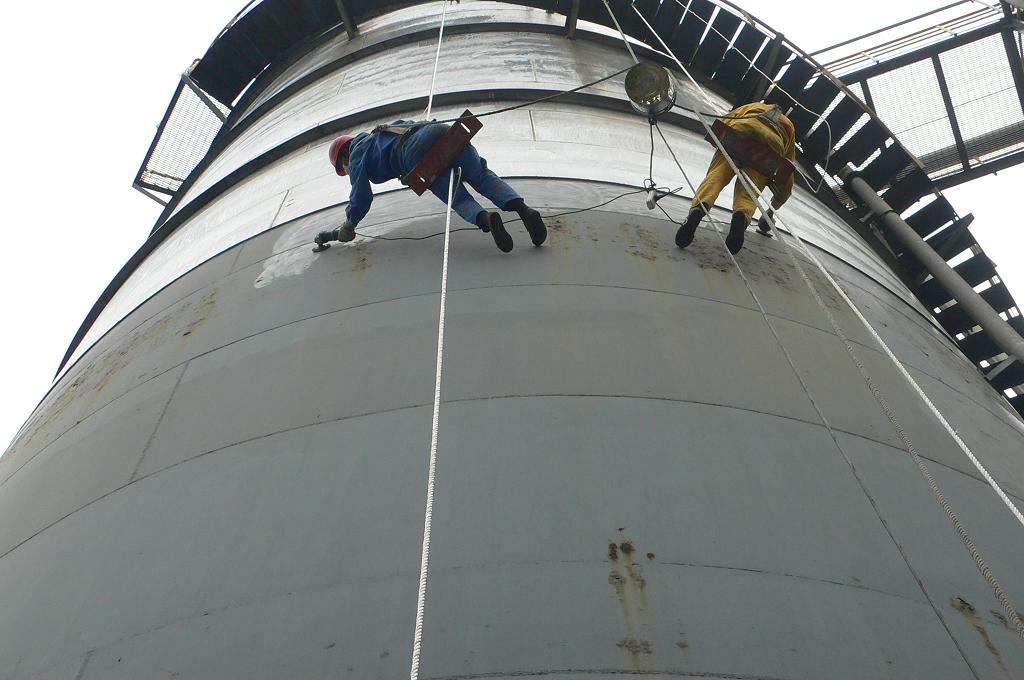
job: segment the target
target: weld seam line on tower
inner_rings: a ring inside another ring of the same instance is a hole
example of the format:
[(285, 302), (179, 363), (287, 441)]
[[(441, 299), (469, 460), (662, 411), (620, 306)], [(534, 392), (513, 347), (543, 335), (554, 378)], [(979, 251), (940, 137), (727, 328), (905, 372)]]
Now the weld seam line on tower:
[[(284, 428), (271, 432), (231, 442), (194, 454), (120, 485), (92, 499), (37, 530), (31, 535), (13, 545), (0, 555), (0, 560), (41, 534), (79, 512), (135, 484), (188, 463), (256, 441), (309, 428), (351, 420), (423, 408), (428, 403), (422, 403), (374, 411), (357, 413), (327, 420), (314, 421)], [(452, 405), (494, 400), (550, 398), (623, 399), (686, 404), (730, 409), (771, 418), (777, 418), (822, 428), (820, 423), (782, 414), (768, 412), (732, 404), (628, 394), (568, 393), (535, 393), (531, 394), (510, 394), (449, 400), (444, 403)], [(903, 448), (856, 433), (838, 428), (834, 428), (837, 432), (905, 453)], [(931, 462), (952, 473), (958, 474), (979, 483), (984, 481), (938, 460), (926, 457)]]
[(652, 676), (662, 677), (708, 679), (713, 680), (795, 680), (791, 677), (753, 675), (724, 672), (679, 670), (669, 669), (649, 670), (628, 670), (621, 668), (553, 668), (549, 669), (496, 671), (455, 675), (431, 676), (422, 680), (484, 680), (493, 678), (499, 680), (510, 678), (530, 678), (572, 675), (595, 676), (642, 677)]
[(86, 669), (95, 651), (96, 650), (90, 649), (85, 653), (81, 664), (76, 673), (74, 680), (83, 680)]
[[(60, 433), (27, 459), (0, 482), (0, 488), (11, 479), (23, 468), (78, 425), (150, 381), (174, 370), (184, 364), (248, 340), (263, 334), (327, 316), (377, 304), (383, 304), (433, 295), (434, 291), (373, 301), (367, 303), (328, 311), (267, 328), (197, 354), (183, 362), (174, 365), (120, 394), (98, 407), (76, 423)], [(539, 286), (549, 286), (596, 287), (635, 291), (644, 291), (659, 294), (671, 295), (714, 303), (749, 311), (758, 311), (752, 307), (748, 307), (727, 301), (675, 291), (637, 287), (572, 283), (556, 284), (503, 284), (499, 286), (478, 286), (457, 289), (459, 293), (496, 288), (509, 288)], [(991, 411), (988, 407), (949, 383), (918, 366), (912, 368), (968, 400), (973, 404), (983, 409), (1001, 425), (1005, 425), (1000, 418), (1002, 414)], [(769, 313), (772, 317), (819, 332), (826, 333), (826, 329), (790, 317), (775, 313)], [(976, 477), (933, 458), (927, 460), (975, 480), (985, 482), (984, 478)], [(840, 432), (888, 446), (895, 446), (884, 441), (871, 438), (861, 433), (839, 429)], [(868, 351), (885, 354), (879, 350), (857, 340), (850, 341)], [(307, 246), (300, 245), (274, 254), (278, 255)], [(1024, 497), (1008, 492), (1010, 497), (1024, 502)], [(159, 310), (163, 311), (181, 302), (182, 298)], [(856, 287), (867, 294), (872, 294), (847, 280), (846, 284)], [(780, 415), (769, 412), (750, 409), (743, 409), (770, 415)], [(261, 260), (236, 271), (243, 271), (247, 267), (260, 265)], [(131, 332), (144, 325), (144, 321), (127, 332)], [(198, 294), (207, 288), (203, 288), (192, 294)], [(931, 326), (921, 326), (927, 330)]]
[(191, 360), (184, 362), (172, 388), (162, 408), (155, 424), (132, 471), (129, 482), (135, 480), (138, 473), (145, 458), (153, 443), (170, 405), (182, 381), (184, 375), (187, 370)]
[[(1004, 610), (1014, 623), (1018, 637), (1024, 640), (1024, 623), (999, 582), (990, 569), (935, 480), (861, 361), (845, 333), (823, 301), (807, 274), (788, 239), (784, 239), (776, 226), (776, 216), (766, 208), (760, 193), (713, 133), (704, 116), (697, 112), (697, 116), (715, 145), (758, 206), (771, 229), (787, 248), (791, 259), (819, 306), (826, 315), (836, 334), (843, 342), (849, 355), (857, 367), (874, 398), (894, 427), (903, 444), (929, 486), (936, 500), (954, 527), (985, 581), (989, 584)], [(902, 365), (867, 319), (826, 270), (821, 261), (804, 250), (888, 355), (897, 367), (968, 456), (1006, 505), (1024, 525), (1024, 517), (985, 469)], [(710, 104), (710, 97), (637, 8), (632, 6), (634, 11), (705, 99)], [(936, 612), (969, 667), (976, 672), (937, 608)], [(788, 227), (794, 239), (800, 244), (798, 232)], [(685, 177), (685, 171), (672, 152), (674, 159)], [(847, 456), (840, 446), (841, 455)], [(855, 475), (856, 471), (848, 459)], [(913, 569), (908, 560), (907, 567)], [(778, 223), (785, 224), (779, 217)]]
[[(900, 296), (896, 294), (896, 298), (901, 304), (901, 305), (913, 311), (916, 316), (917, 317), (925, 322), (925, 328), (929, 330), (938, 330), (937, 326), (936, 328), (934, 317), (929, 317), (923, 314), (922, 311), (913, 306)], [(292, 219), (273, 228), (281, 228), (292, 224), (298, 221), (329, 210), (335, 209), (346, 204), (343, 202), (330, 206), (329, 206), (315, 210), (309, 212)], [(306, 247), (305, 245), (301, 244), (291, 248), (276, 252), (266, 258), (262, 260), (245, 265), (246, 266), (241, 269), (236, 270), (232, 269), (231, 273), (235, 273), (235, 271), (241, 271), (248, 267), (258, 264), (275, 255), (279, 255), (285, 253), (295, 250)], [(867, 274), (867, 272), (863, 269), (854, 263), (846, 260), (843, 258), (832, 254), (830, 255), (845, 265), (856, 271)], [(195, 267), (184, 274), (182, 276), (207, 263), (227, 251), (223, 251), (220, 253), (218, 253), (207, 260), (201, 263)], [(146, 323), (149, 319), (154, 317), (149, 317), (141, 321), (135, 326), (131, 328), (126, 330), (125, 332), (130, 332), (140, 327)], [(244, 241), (237, 245), (243, 245), (247, 242), (265, 234), (271, 230), (269, 229), (265, 231), (248, 238)], [(868, 292), (866, 289), (850, 281), (846, 281), (846, 285), (855, 287), (864, 292)], [(146, 302), (154, 297), (159, 294), (170, 285), (169, 283), (167, 287), (166, 285), (151, 296), (142, 302)], [(396, 219), (371, 225), (369, 225), (373, 227), (388, 224), (399, 221), (401, 221)], [(164, 307), (157, 311), (162, 311), (172, 306), (178, 302), (180, 302), (180, 299), (172, 302), (168, 304)], [(67, 378), (66, 377), (71, 374), (71, 367), (64, 374), (61, 379)], [(398, 189), (396, 190), (392, 190), (384, 193), (393, 193), (399, 191), (403, 191), (406, 189)], [(106, 332), (105, 334), (99, 337), (96, 342), (97, 342), (107, 336)], [(520, 177), (520, 179), (526, 178), (527, 179), (537, 179), (534, 177)], [(820, 248), (820, 246), (816, 246), (812, 244), (808, 247), (816, 248)], [(598, 183), (605, 184), (615, 184), (617, 183), (602, 182)], [(971, 400), (978, 404), (984, 406), (972, 398)], [(19, 435), (24, 427), (24, 424), (17, 434)], [(872, 295), (881, 302), (881, 299), (876, 296)], [(884, 284), (880, 284), (884, 287), (888, 289), (888, 287)], [(136, 310), (138, 306), (129, 313), (130, 314)], [(456, 229), (452, 231), (455, 233), (460, 230)], [(972, 364), (972, 369), (975, 368)], [(605, 212), (604, 210), (599, 212)], [(633, 186), (631, 185), (625, 185), (628, 186)], [(56, 381), (54, 384), (57, 385)], [(28, 421), (26, 419), (26, 424)], [(16, 434), (15, 440), (17, 438)], [(964, 395), (965, 397), (968, 395)]]
[(411, 661), (410, 676), (411, 680), (418, 680), (419, 676), (427, 583), (435, 485), (439, 415), (441, 400), (441, 385), (443, 368), (446, 298), (449, 264), (451, 212), (456, 183), (461, 181), (462, 168), (451, 168), (450, 175), (441, 270), (441, 278), (436, 359), (430, 444), (420, 568)]
[[(404, 573), (398, 570), (383, 577), (376, 575), (352, 575), (349, 579), (335, 581), (327, 584), (276, 592), (263, 599), (245, 598), (210, 609), (205, 609), (183, 616), (167, 619), (143, 630), (106, 641), (90, 650), (91, 654), (108, 650), (117, 645), (162, 631), (168, 628), (207, 617), (297, 596), (325, 593), (329, 591), (346, 588), (349, 583), (372, 583), (404, 577)], [(754, 575), (758, 577), (773, 577), (807, 582), (824, 586), (837, 586), (920, 605), (927, 603), (909, 596), (856, 584), (846, 583), (811, 576), (726, 565), (674, 562), (659, 562), (659, 564), (671, 567), (733, 571)], [(606, 565), (608, 561), (587, 559), (566, 560), (505, 560), (493, 562), (478, 562), (465, 565), (450, 565), (448, 571), (491, 569), (495, 566), (515, 566), (558, 567), (567, 565), (600, 567)], [(620, 669), (619, 673), (630, 675), (630, 671)], [(988, 619), (994, 626), (999, 623)], [(711, 677), (719, 678), (717, 674)]]

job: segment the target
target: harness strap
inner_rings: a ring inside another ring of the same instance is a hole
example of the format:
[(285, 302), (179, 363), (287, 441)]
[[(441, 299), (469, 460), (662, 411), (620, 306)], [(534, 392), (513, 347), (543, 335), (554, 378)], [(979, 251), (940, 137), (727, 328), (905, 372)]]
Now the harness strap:
[(374, 128), (373, 132), (394, 134), (399, 137), (392, 149), (390, 157), (390, 163), (394, 172), (398, 172), (402, 149), (413, 133), (430, 124), (426, 122), (413, 122), (415, 123), (397, 124), (383, 124)]
[(756, 117), (774, 126), (777, 126), (781, 124), (782, 111), (780, 107), (775, 103), (769, 110), (757, 113)]
[(482, 127), (480, 121), (467, 109), (435, 142), (427, 151), (416, 166), (399, 179), (402, 183), (412, 188), (417, 195), (422, 195), (433, 183), (440, 174), (450, 167), (460, 153), (469, 145), (472, 138)]
[(716, 120), (711, 127), (712, 132), (722, 144), (730, 156), (737, 160), (739, 165), (756, 170), (767, 177), (774, 193), (774, 185), (778, 182), (784, 181), (794, 170), (794, 164), (760, 141), (735, 130), (720, 120)]
[(767, 111), (756, 114), (756, 118), (762, 121), (774, 129), (784, 141), (789, 137), (784, 130), (781, 121), (783, 114), (781, 109), (776, 103)]
[(374, 128), (374, 132), (385, 132), (400, 135), (402, 135), (410, 131), (415, 128), (420, 127), (426, 123), (410, 123), (408, 124), (398, 124), (394, 125), (384, 124), (378, 126)]

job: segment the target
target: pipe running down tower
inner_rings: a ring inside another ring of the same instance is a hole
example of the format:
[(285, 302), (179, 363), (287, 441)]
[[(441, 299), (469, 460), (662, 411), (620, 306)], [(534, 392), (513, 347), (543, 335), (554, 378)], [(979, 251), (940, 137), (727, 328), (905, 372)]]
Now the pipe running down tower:
[[(439, 2), (264, 0), (236, 18), (186, 77), (211, 100), (193, 113), (219, 126), (195, 162), (159, 171), (192, 85), (180, 87), (140, 175), (147, 191), (165, 191), (170, 201), (146, 243), (104, 292), (69, 351), (55, 382), (0, 461), (0, 678), (583, 678), (595, 677), (826, 678), (982, 678), (1024, 675), (1024, 644), (905, 448), (909, 437), (1010, 602), (1024, 603), (1024, 529), (826, 278), (832, 276), (1016, 508), (1024, 504), (1024, 429), (1012, 404), (978, 369), (974, 354), (985, 336), (950, 332), (951, 306), (886, 234), (867, 228), (838, 183), (798, 187), (779, 216), (810, 252), (797, 255), (827, 315), (779, 240), (751, 232), (734, 260), (707, 219), (685, 252), (672, 239), (689, 206), (689, 189), (657, 192), (656, 212), (644, 205), (648, 177), (662, 189), (685, 185), (672, 153), (689, 177), (700, 179), (714, 152), (693, 109), (719, 116), (748, 98), (827, 100), (833, 145), (823, 150), (823, 125), (796, 110), (802, 169), (813, 178), (851, 164), (915, 230), (944, 210), (928, 177), (879, 119), (775, 32), (723, 3), (610, 2), (638, 60), (668, 68), (676, 106), (657, 114), (666, 145), (625, 95), (631, 56), (601, 2), (469, 2), (447, 5), (438, 62)], [(487, 118), (474, 143), (492, 167), (550, 219), (548, 243), (535, 249), (519, 223), (507, 223), (517, 248), (504, 256), (483, 233), (453, 217), (447, 241), (444, 204), (393, 183), (380, 186), (357, 240), (312, 254), (313, 235), (342, 223), (348, 187), (325, 160), (331, 139), (431, 109), (436, 118), (487, 112), (570, 90), (620, 70), (611, 80)], [(900, 420), (898, 433), (869, 390), (829, 317), (841, 324), (861, 363)], [(690, 82), (632, 12), (635, 5), (699, 81)], [(438, 333), (443, 248), (448, 243), (443, 334)], [(728, 189), (710, 217), (728, 223)]]

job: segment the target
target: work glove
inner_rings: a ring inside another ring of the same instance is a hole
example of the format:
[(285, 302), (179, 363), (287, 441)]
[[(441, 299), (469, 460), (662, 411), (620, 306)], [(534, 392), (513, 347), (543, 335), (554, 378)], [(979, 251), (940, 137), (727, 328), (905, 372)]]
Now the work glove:
[(353, 240), (356, 236), (354, 228), (347, 220), (341, 228), (333, 230), (327, 230), (319, 232), (314, 240), (315, 243), (322, 246), (332, 241), (348, 242)]
[(355, 227), (346, 220), (342, 227), (337, 232), (338, 234), (337, 239), (342, 242), (348, 242), (353, 240), (356, 236)]

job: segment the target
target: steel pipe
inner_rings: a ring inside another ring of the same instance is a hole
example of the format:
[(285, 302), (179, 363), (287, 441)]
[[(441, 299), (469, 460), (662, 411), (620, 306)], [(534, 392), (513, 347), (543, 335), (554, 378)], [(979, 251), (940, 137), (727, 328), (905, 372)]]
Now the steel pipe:
[(902, 245), (916, 257), (930, 274), (944, 286), (957, 302), (990, 336), (1003, 351), (1024, 363), (1024, 339), (937, 253), (889, 205), (857, 172), (852, 166), (848, 165), (840, 174), (850, 193), (878, 219), (882, 221), (890, 233), (896, 237)]

